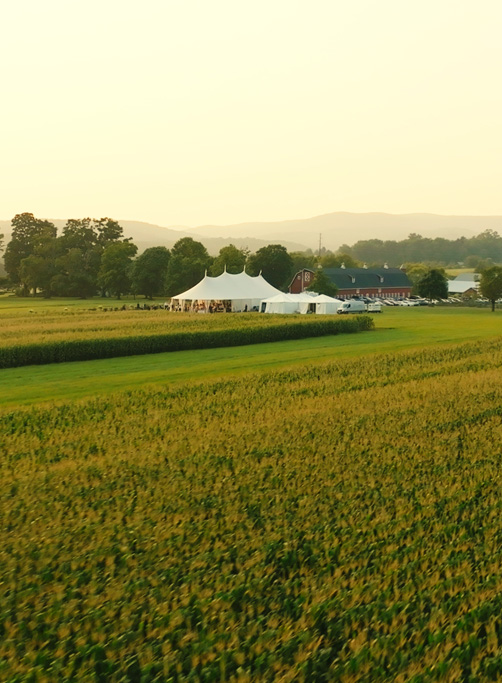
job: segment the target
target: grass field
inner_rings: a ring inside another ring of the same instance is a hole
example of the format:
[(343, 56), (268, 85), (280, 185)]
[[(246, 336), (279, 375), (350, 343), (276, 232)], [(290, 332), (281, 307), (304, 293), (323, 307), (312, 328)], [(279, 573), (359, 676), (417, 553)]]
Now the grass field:
[[(502, 438), (502, 342), (494, 336), (500, 316), (458, 318), (449, 313), (409, 310), (381, 317), (381, 331), (356, 336), (362, 346), (338, 347), (339, 357), (329, 360), (311, 347), (308, 361), (281, 371), (249, 372), (240, 377), (210, 378), (191, 386), (182, 381), (48, 406), (10, 410), (1, 416), (0, 507), (0, 678), (11, 683), (66, 681), (130, 682), (235, 681), (375, 682), (496, 681), (502, 676), (502, 456), (498, 445)], [(105, 365), (93, 375), (94, 384), (103, 382)], [(469, 335), (471, 341), (452, 344), (451, 336)], [(279, 363), (280, 352), (269, 349), (271, 365)]]
[(355, 335), (299, 340), (233, 348), (189, 351), (45, 366), (34, 366), (0, 370), (0, 407), (4, 409), (17, 405), (38, 403), (42, 401), (65, 400), (132, 389), (148, 385), (166, 385), (196, 381), (210, 377), (225, 377), (239, 374), (328, 361), (335, 358), (346, 358), (434, 346), (456, 342), (491, 338), (502, 334), (502, 312), (462, 308), (390, 308), (374, 317), (377, 331)]
[(15, 296), (8, 294), (0, 295), (0, 315), (4, 316), (13, 314), (14, 315), (32, 310), (39, 313), (47, 313), (67, 310), (71, 312), (76, 312), (103, 307), (107, 307), (118, 308), (124, 305), (135, 307), (139, 303), (140, 305), (149, 304), (163, 305), (165, 299), (159, 299), (152, 301), (147, 300), (142, 297), (124, 297), (120, 300), (109, 298), (95, 297), (88, 299), (82, 299), (59, 297), (49, 299), (28, 297), (21, 297)]
[(471, 273), (475, 272), (473, 268), (446, 268), (446, 273), (448, 276), (455, 277), (459, 275), (460, 274)]

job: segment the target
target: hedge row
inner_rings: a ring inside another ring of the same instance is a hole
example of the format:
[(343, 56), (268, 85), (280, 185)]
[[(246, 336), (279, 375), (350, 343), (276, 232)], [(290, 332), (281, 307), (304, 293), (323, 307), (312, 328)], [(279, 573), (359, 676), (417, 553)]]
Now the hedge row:
[(265, 325), (261, 327), (243, 327), (234, 329), (201, 330), (193, 332), (179, 332), (141, 336), (85, 340), (61, 340), (45, 343), (0, 348), (0, 368), (100, 359), (133, 355), (138, 355), (185, 350), (235, 346), (262, 343), (355, 332), (373, 329), (374, 325), (372, 318), (366, 315), (323, 320), (316, 319), (284, 325)]

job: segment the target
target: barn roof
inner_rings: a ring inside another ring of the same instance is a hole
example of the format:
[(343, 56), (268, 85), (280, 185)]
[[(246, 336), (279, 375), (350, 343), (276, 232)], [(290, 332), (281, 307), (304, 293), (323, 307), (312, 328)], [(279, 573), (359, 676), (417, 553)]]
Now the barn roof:
[(337, 286), (339, 290), (358, 288), (394, 288), (399, 287), (410, 288), (412, 284), (404, 271), (397, 268), (329, 268), (323, 269), (324, 274)]
[(455, 280), (448, 281), (448, 294), (463, 294), (471, 290), (476, 291), (478, 290), (479, 284), (478, 282), (470, 281), (465, 281), (455, 279)]

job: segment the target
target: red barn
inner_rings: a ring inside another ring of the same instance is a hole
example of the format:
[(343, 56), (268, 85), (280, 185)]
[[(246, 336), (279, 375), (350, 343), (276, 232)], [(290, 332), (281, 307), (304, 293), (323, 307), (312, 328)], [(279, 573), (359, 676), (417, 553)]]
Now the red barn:
[[(379, 268), (342, 268), (327, 268), (322, 271), (338, 289), (337, 298), (346, 299), (358, 296), (389, 298), (405, 298), (411, 294), (412, 284), (405, 272), (397, 268), (390, 268), (386, 266)], [(300, 293), (309, 287), (315, 275), (314, 271), (304, 268), (295, 275), (289, 287), (289, 293)]]

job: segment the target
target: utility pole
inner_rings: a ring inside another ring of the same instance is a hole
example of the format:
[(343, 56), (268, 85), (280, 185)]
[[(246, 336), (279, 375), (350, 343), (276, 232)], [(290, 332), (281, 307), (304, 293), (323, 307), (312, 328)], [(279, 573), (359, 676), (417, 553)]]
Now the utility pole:
[(319, 236), (319, 257), (321, 256), (322, 242), (322, 233), (320, 233)]

